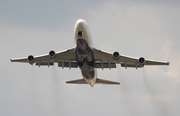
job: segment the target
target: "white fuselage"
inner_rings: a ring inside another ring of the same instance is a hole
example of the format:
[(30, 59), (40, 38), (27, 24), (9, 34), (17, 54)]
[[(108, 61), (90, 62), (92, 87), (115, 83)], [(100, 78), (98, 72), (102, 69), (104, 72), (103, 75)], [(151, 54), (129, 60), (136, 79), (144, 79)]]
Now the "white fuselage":
[[(76, 45), (75, 49), (76, 48), (78, 47), (78, 41), (81, 40), (85, 40), (86, 44), (87, 42), (88, 47), (93, 54), (93, 50), (92, 39), (91, 34), (88, 26), (85, 20), (81, 19), (77, 20), (77, 21), (74, 28), (74, 33)], [(95, 68), (93, 70), (94, 75), (92, 76), (94, 77), (88, 78), (83, 74), (82, 74), (84, 79), (85, 79), (87, 83), (91, 85), (93, 87), (96, 82), (97, 76), (97, 72)], [(77, 57), (81, 57), (85, 58), (83, 57), (88, 57), (89, 54), (84, 50), (86, 52), (81, 51), (84, 53), (83, 56), (78, 55)], [(88, 58), (86, 59), (90, 59), (92, 58)], [(82, 49), (83, 51), (83, 48)]]

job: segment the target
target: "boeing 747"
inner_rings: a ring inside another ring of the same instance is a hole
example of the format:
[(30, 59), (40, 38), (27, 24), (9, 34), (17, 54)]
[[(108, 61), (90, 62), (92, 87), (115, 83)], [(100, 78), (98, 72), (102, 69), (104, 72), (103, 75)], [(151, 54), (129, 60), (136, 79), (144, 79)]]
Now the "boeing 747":
[(111, 69), (112, 68), (116, 68), (116, 64), (120, 64), (121, 66), (126, 68), (129, 67), (140, 68), (145, 66), (146, 65), (169, 65), (169, 62), (162, 62), (156, 61), (146, 60), (142, 57), (138, 58), (134, 58), (118, 54), (120, 52), (108, 53), (100, 50), (93, 47), (91, 35), (89, 28), (85, 20), (83, 19), (78, 19), (76, 23), (75, 24), (74, 31), (75, 43), (75, 47), (60, 52), (56, 52), (52, 50), (48, 54), (37, 56), (29, 55), (28, 57), (22, 58), (15, 58), (11, 59), (11, 62), (17, 62), (30, 63), (32, 66), (34, 63), (38, 66), (51, 66), (55, 64), (53, 63), (58, 63), (58, 67), (67, 68), (71, 69), (72, 68), (80, 68), (83, 78), (81, 79), (74, 80), (68, 81), (65, 83), (74, 84), (88, 84), (92, 87), (96, 84), (121, 84), (118, 82), (116, 82), (97, 78), (97, 69), (100, 68), (102, 69), (107, 68)]

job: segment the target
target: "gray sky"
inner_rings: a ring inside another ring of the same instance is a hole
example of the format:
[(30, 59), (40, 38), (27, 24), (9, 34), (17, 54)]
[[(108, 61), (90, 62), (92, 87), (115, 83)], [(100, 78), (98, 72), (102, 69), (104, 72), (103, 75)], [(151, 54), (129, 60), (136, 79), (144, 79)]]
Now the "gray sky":
[[(72, 1), (65, 1), (47, 0), (39, 1), (35, 0), (27, 1), (23, 0), (9, 1), (1, 0), (0, 3), (0, 58), (0, 116), (34, 116), (39, 115), (47, 116), (51, 115), (56, 116), (61, 115), (70, 116), (74, 115), (85, 116), (97, 116), (101, 115), (108, 116), (112, 115), (115, 116), (123, 115), (128, 116), (134, 115), (139, 116), (150, 116), (154, 115), (163, 116), (179, 116), (180, 99), (180, 45), (179, 47), (180, 39), (180, 5), (179, 1), (153, 1), (145, 0), (131, 1), (118, 0), (104, 1), (92, 1), (86, 2), (82, 0)], [(117, 65), (117, 69), (107, 70), (98, 70), (98, 77), (109, 80), (119, 81), (122, 85), (96, 85), (92, 88), (88, 85), (66, 85), (64, 81), (75, 79), (82, 78), (81, 74), (79, 69), (62, 69), (55, 66), (51, 68), (31, 66), (27, 64), (15, 63), (11, 63), (9, 59), (15, 57), (22, 57), (30, 55), (28, 54), (38, 55), (47, 53), (51, 50), (60, 51), (75, 46), (73, 33), (74, 25), (77, 19), (82, 17), (87, 21), (92, 34), (94, 47), (111, 52), (117, 51), (121, 54), (135, 57), (139, 57), (143, 56), (144, 58), (157, 60), (170, 61), (170, 66), (151, 66), (140, 69), (125, 69)]]

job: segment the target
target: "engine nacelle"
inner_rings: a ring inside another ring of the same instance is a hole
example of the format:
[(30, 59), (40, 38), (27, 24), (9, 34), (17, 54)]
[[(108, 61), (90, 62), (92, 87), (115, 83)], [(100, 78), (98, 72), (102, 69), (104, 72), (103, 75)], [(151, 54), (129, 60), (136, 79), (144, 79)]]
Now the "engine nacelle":
[(49, 53), (49, 57), (54, 58), (56, 55), (55, 51), (51, 50)]
[(143, 67), (145, 63), (145, 59), (142, 57), (140, 57), (138, 61), (139, 61), (139, 64)]
[(32, 65), (34, 62), (34, 56), (30, 55), (29, 55), (27, 59), (30, 64)]
[(121, 56), (120, 55), (118, 52), (114, 52), (113, 55), (114, 58), (117, 59)]

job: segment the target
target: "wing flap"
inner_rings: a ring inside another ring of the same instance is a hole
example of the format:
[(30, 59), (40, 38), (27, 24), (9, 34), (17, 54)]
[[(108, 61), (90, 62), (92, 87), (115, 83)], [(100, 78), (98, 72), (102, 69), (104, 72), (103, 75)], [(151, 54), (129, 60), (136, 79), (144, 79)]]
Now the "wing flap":
[(54, 64), (54, 62), (40, 62), (36, 63), (36, 66), (53, 66)]
[(123, 67), (128, 68), (126, 67), (133, 68), (140, 68), (142, 67), (138, 64), (131, 64), (121, 63), (121, 67)]
[(112, 69), (110, 68), (116, 68), (116, 63), (114, 62), (95, 62), (95, 68), (103, 68), (101, 69), (106, 68)]
[(64, 60), (58, 62), (58, 67), (62, 67), (65, 68), (63, 67), (70, 68), (77, 68), (78, 67), (78, 63), (75, 61), (62, 61)]

